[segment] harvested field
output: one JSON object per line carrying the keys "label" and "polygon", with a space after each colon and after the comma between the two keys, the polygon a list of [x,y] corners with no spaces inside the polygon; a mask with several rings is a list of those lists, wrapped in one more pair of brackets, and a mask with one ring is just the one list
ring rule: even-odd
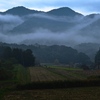
{"label": "harvested field", "polygon": [[79,79],[83,80],[86,79],[91,76],[100,76],[100,70],[84,70],[75,68],[61,67],[49,67],[48,70],[57,74],[62,75],[62,76],[67,78],[67,80],[71,80],[76,79],[81,80]]}
{"label": "harvested field", "polygon": [[[76,70],[71,70],[57,69],[48,69],[51,71],[62,76],[66,78],[66,80],[73,80],[78,79],[76,80],[80,79],[81,80],[86,79],[85,75],[83,75],[82,76],[81,71],[76,71],[78,70],[74,71]],[[81,73],[78,73],[79,72]]]}
{"label": "harvested field", "polygon": [[64,80],[67,78],[62,77],[62,76],[52,72],[45,68],[41,67],[30,67],[29,70],[30,70],[31,82],[40,82],[53,81],[60,80]]}
{"label": "harvested field", "polygon": [[42,82],[47,81],[45,82],[50,81],[65,80],[84,80],[91,76],[99,76],[100,74],[100,70],[96,70],[90,71],[92,70],[86,70],[88,71],[76,69],[75,71],[75,69],[73,70],[68,69],[70,70],[66,69],[68,68],[56,67],[57,68],[53,67],[55,68],[51,67],[46,68],[44,67],[30,67],[29,70],[30,70],[31,82]]}
{"label": "harvested field", "polygon": [[[78,69],[71,70],[60,68],[53,68],[47,67],[49,68],[41,67],[29,67],[29,69],[23,69],[21,66],[20,69],[18,67],[18,71],[17,76],[20,81],[26,83],[24,80],[28,79],[27,82],[28,84],[24,85],[25,84],[20,85],[20,83],[18,86],[16,91],[16,89],[14,90],[4,91],[4,94],[2,91],[0,92],[2,96],[2,100],[38,100],[99,100],[100,98],[100,80],[95,81],[85,80],[90,76],[96,76],[100,75],[100,71],[98,70],[91,71],[77,70]],[[28,80],[30,79],[31,83],[28,83],[29,82]],[[22,71],[24,73],[19,73]],[[27,78],[23,78],[26,77],[27,75]],[[77,80],[79,81],[74,81]],[[28,73],[29,72],[31,73]],[[30,75],[30,78],[29,77]],[[0,99],[1,100],[1,97]]]}

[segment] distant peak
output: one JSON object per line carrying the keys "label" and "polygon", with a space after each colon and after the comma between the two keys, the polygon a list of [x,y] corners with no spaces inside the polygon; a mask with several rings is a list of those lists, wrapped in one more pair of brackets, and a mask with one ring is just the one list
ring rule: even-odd
{"label": "distant peak", "polygon": [[71,8],[67,7],[60,7],[62,8],[57,8],[50,11],[54,11],[61,10],[63,11],[65,10],[69,11],[67,10],[73,11]]}
{"label": "distant peak", "polygon": [[95,18],[96,16],[100,16],[100,14],[94,14],[96,13],[88,15],[85,17],[91,18]]}
{"label": "distant peak", "polygon": [[72,10],[73,11],[71,8],[67,7],[62,7],[55,10]]}
{"label": "distant peak", "polygon": [[31,14],[38,13],[40,11],[32,10],[31,10],[23,6],[17,6],[19,7],[14,7],[6,11],[5,13],[8,14],[16,15],[21,16]]}
{"label": "distant peak", "polygon": [[13,7],[16,8],[27,8],[23,6],[16,6],[18,7]]}
{"label": "distant peak", "polygon": [[19,9],[17,10],[22,10],[20,9],[25,10],[29,10],[29,9],[23,6],[16,6],[18,7],[14,7],[6,11],[14,10]]}
{"label": "distant peak", "polygon": [[73,17],[77,15],[80,16],[84,16],[81,14],[76,12],[70,8],[68,7],[62,7],[60,8],[54,9],[48,12],[48,14],[50,14],[58,16],[73,16]]}

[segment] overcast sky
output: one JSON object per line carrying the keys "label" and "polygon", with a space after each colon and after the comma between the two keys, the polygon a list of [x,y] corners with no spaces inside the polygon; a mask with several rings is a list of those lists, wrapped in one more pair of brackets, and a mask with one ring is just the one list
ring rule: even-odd
{"label": "overcast sky", "polygon": [[86,15],[86,14],[95,13],[99,13],[100,11],[100,0],[0,0],[0,11],[4,11],[13,7],[19,6],[23,6],[27,7],[31,9],[46,11],[48,11],[55,8],[64,7],[69,7],[76,11]]}

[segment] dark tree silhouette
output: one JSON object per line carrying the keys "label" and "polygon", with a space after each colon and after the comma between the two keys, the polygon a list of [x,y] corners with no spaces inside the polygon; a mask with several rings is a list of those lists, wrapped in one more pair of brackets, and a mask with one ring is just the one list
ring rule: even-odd
{"label": "dark tree silhouette", "polygon": [[31,50],[29,49],[25,50],[23,53],[23,57],[22,58],[24,66],[27,66],[25,67],[30,66],[34,66],[35,64],[35,57],[33,55]]}
{"label": "dark tree silhouette", "polygon": [[99,70],[100,68],[100,50],[96,53],[95,58],[95,64]]}
{"label": "dark tree silhouette", "polygon": [[14,58],[21,64],[23,64],[23,58],[22,60],[23,53],[22,49],[14,48],[12,53],[13,57]]}
{"label": "dark tree silhouette", "polygon": [[8,61],[8,60],[13,63],[17,63],[22,64],[22,65],[27,67],[30,66],[34,66],[35,64],[35,59],[34,55],[33,55],[31,50],[30,49],[24,50],[16,48],[12,49],[9,47],[0,47],[0,60]]}
{"label": "dark tree silhouette", "polygon": [[85,54],[81,52],[79,54],[78,52],[77,58],[77,62],[82,64],[85,65],[83,64],[87,65],[85,64],[90,64],[91,62],[90,58]]}
{"label": "dark tree silhouette", "polygon": [[3,52],[3,58],[7,60],[10,58],[12,58],[12,49],[10,47],[6,47]]}

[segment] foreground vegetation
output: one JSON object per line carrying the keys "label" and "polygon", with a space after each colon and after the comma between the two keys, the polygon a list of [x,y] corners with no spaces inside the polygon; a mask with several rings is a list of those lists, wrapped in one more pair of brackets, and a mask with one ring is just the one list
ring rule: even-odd
{"label": "foreground vegetation", "polygon": [[[33,100],[33,98],[37,100],[55,100],[55,99],[59,100],[63,100],[71,98],[70,96],[72,94],[73,97],[72,98],[74,100],[73,98],[78,98],[82,100],[80,96],[77,96],[77,93],[81,93],[79,95],[83,96],[84,91],[88,92],[88,88],[90,92],[90,87],[95,90],[95,88],[100,88],[100,70],[85,70],[78,68],[74,68],[70,66],[49,66],[34,67],[30,67],[28,66],[33,66],[36,62],[35,63],[35,58],[32,54],[31,50],[28,50],[30,49],[24,51],[20,49],[12,49],[8,47],[1,47],[1,52],[2,52],[0,57],[0,100],[16,100],[20,99],[22,100],[26,100],[28,99]],[[56,63],[59,65],[58,60],[56,60]],[[98,94],[99,89],[98,91],[94,91]],[[94,99],[98,100],[96,99],[100,96],[98,96]],[[57,97],[58,93],[60,95]],[[92,92],[89,93],[92,95]],[[39,62],[38,65],[40,66]],[[86,93],[85,96],[87,96]],[[81,88],[84,87],[86,88]],[[75,91],[76,88],[76,93]]]}
{"label": "foreground vegetation", "polygon": [[[9,73],[9,68],[7,69],[6,70],[7,74],[6,72],[6,76],[7,78],[6,79],[4,74],[4,78],[3,76],[1,80],[0,78],[0,100],[2,100],[3,96],[7,93],[16,89],[16,87],[19,83],[21,85],[24,84],[28,84],[30,81],[30,74],[29,69],[24,67],[21,65],[13,65],[13,67],[9,67],[11,68]],[[9,76],[7,77],[7,75],[10,75],[10,78]]]}
{"label": "foreground vegetation", "polygon": [[[99,100],[100,98],[100,85],[96,86],[97,84],[97,82],[96,82],[98,80],[98,84],[100,84],[100,78],[96,76],[98,76],[100,75],[100,71],[99,70],[89,71],[90,70],[86,71],[79,69],[75,69],[77,70],[71,68],[59,67],[50,66],[48,67],[32,67],[26,68],[20,65],[16,65],[15,67],[14,65],[14,70],[13,70],[15,74],[14,79],[6,81],[0,81],[0,86],[2,86],[2,88],[0,90],[0,100]],[[85,83],[87,82],[83,80],[90,80],[92,79],[93,81],[88,81],[90,86],[82,86],[82,84],[87,84]],[[94,87],[90,85],[94,82],[96,83]],[[67,88],[61,87],[66,84]],[[72,82],[70,84],[68,87],[68,82]],[[78,79],[81,83],[78,82],[78,81],[74,81]],[[75,86],[73,87],[72,88],[73,83]],[[77,82],[79,83],[77,85],[76,87],[76,85]],[[79,88],[79,85],[80,83],[81,85]],[[59,87],[56,87],[57,86]]]}
{"label": "foreground vegetation", "polygon": [[84,88],[75,88],[59,89],[50,89],[36,90],[32,90],[16,91],[12,91],[8,93],[4,96],[4,100],[100,100],[100,87],[86,87]]}
{"label": "foreground vegetation", "polygon": [[97,98],[100,98],[99,94],[100,90],[100,79],[99,74],[100,76],[100,72],[99,70],[89,71],[90,70],[86,71],[80,69],[76,69],[61,67],[32,67],[26,68],[20,65],[15,65],[13,70],[14,74],[14,75],[13,79],[5,81],[0,81],[0,100],[28,100],[26,99],[33,100],[67,100],[85,100],[87,97],[87,100],[100,100]]}

